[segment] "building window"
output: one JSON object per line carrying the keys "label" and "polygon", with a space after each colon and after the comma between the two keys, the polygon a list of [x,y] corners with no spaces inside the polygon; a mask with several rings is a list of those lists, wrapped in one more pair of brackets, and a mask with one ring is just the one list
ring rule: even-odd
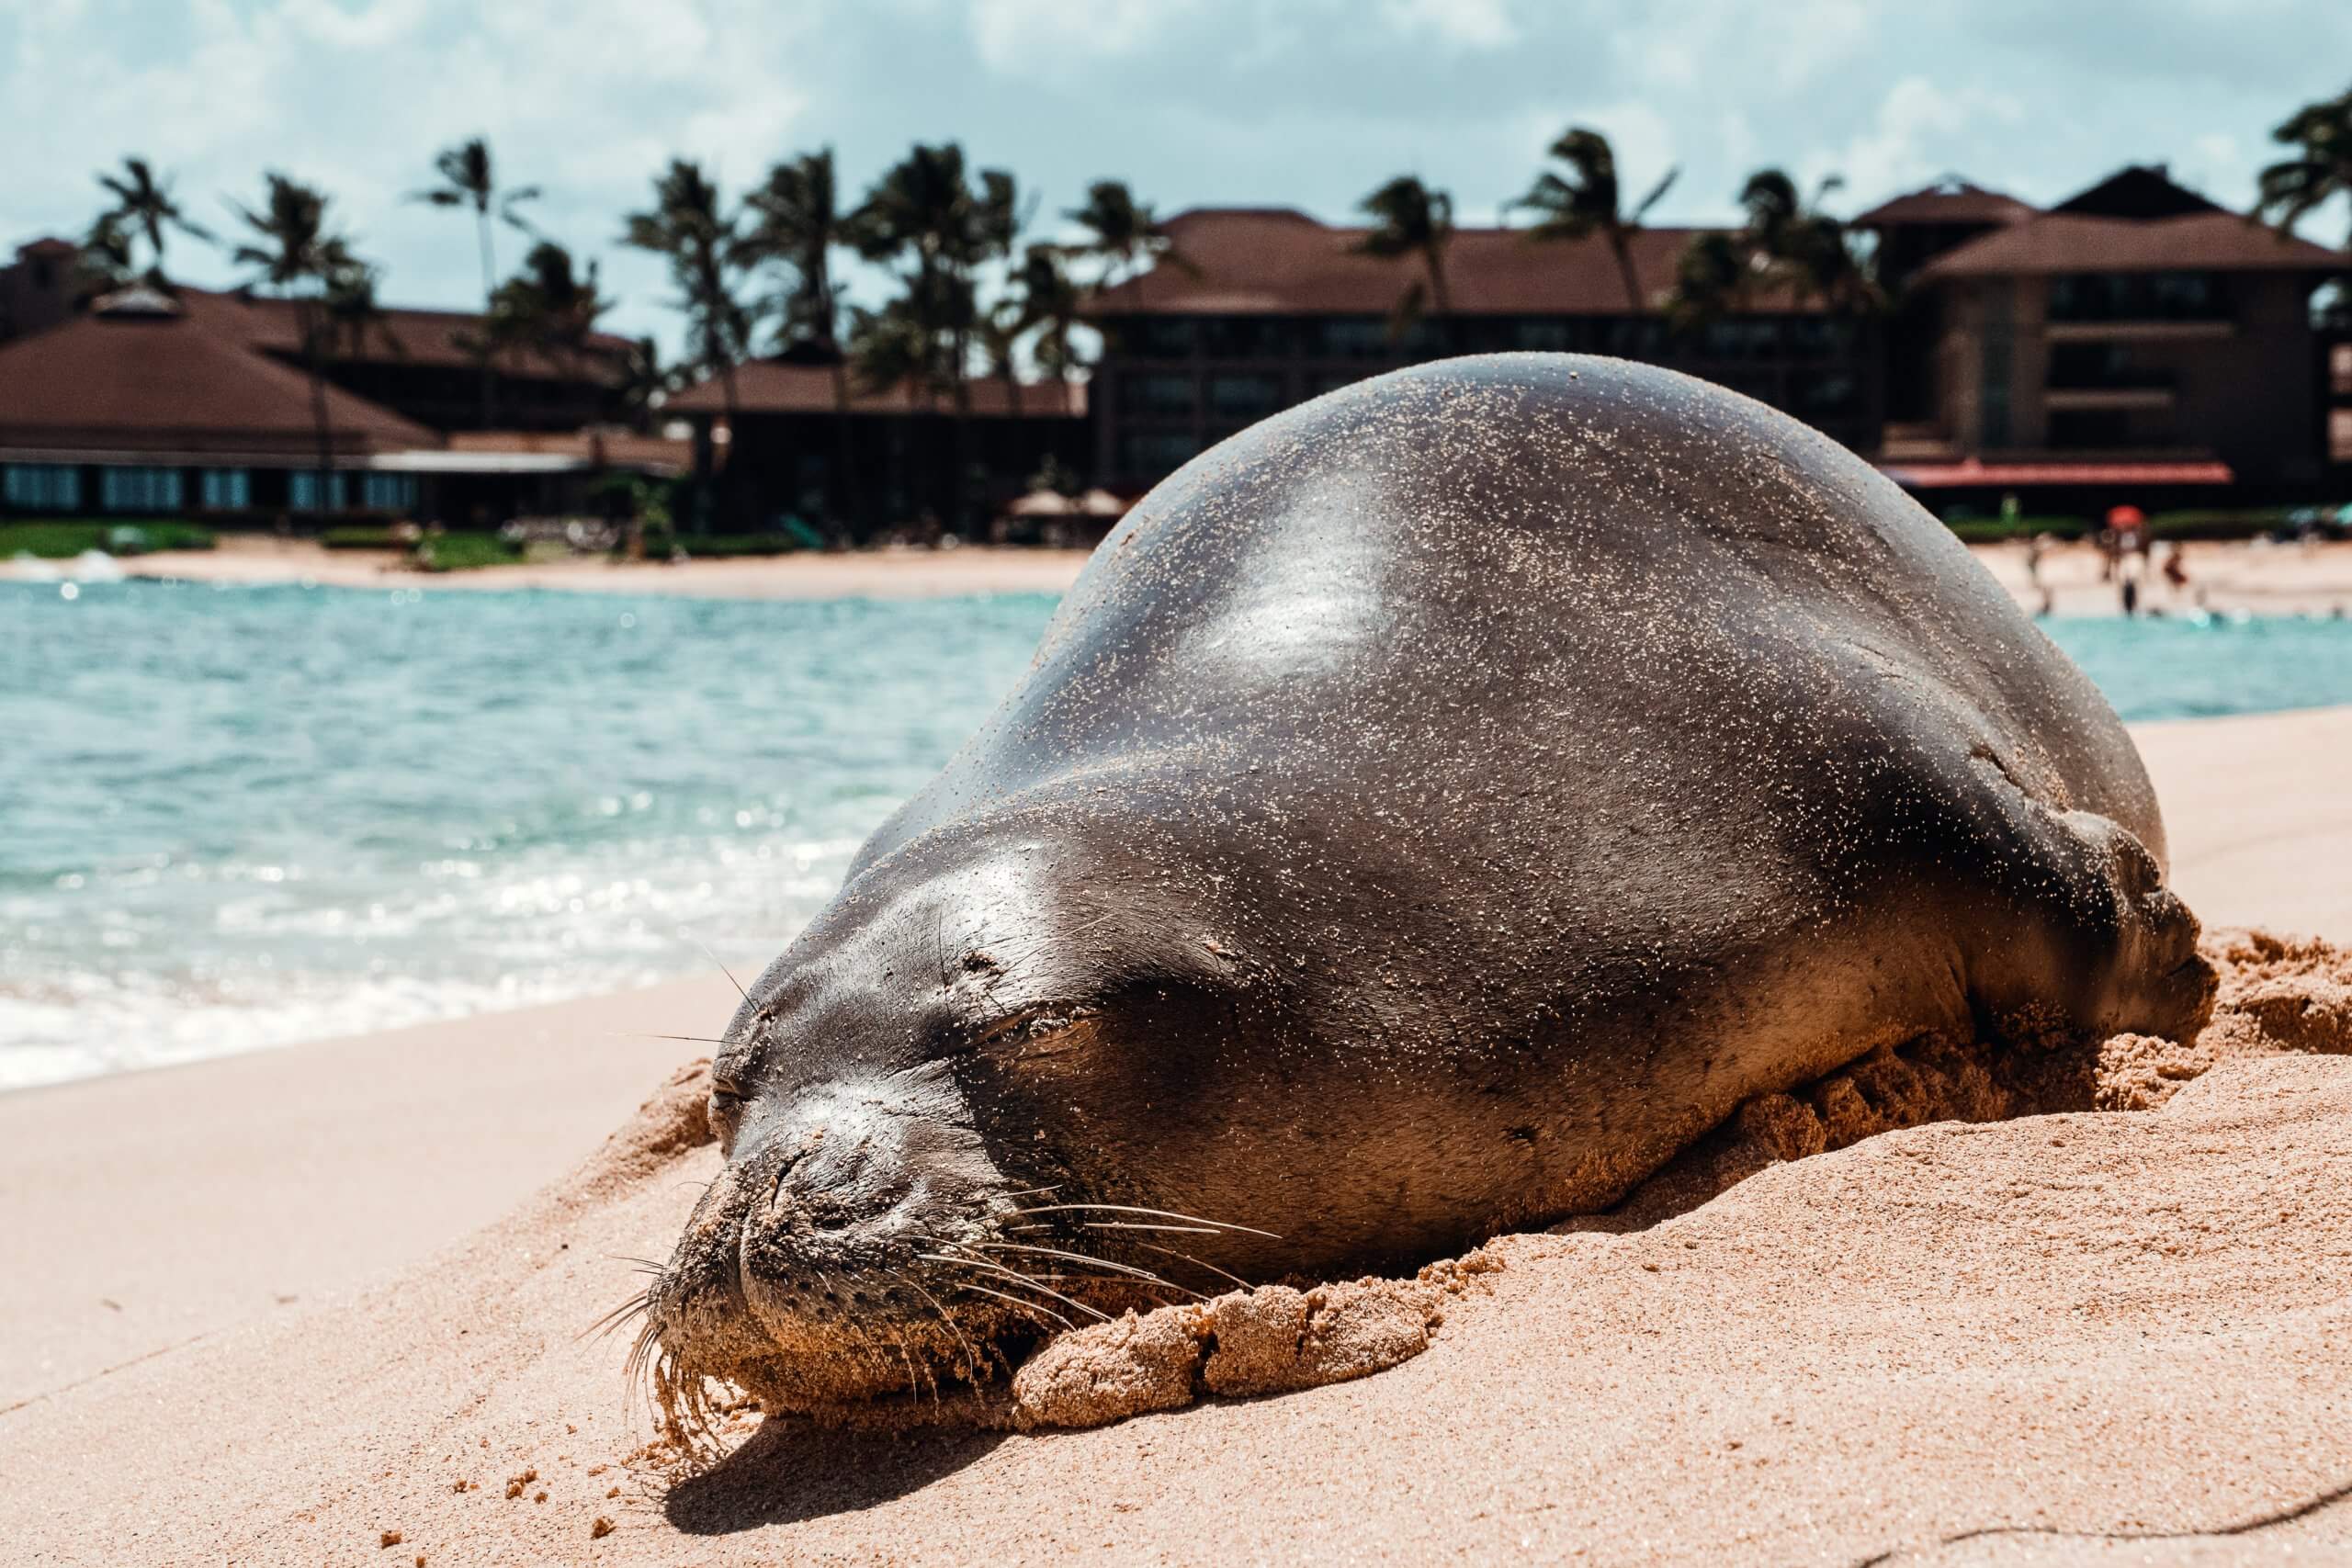
{"label": "building window", "polygon": [[[404,513],[414,510],[417,495],[417,480],[413,475],[394,473],[368,472],[361,476],[362,506],[365,510]],[[343,504],[338,495],[338,508]]]}
{"label": "building window", "polygon": [[175,468],[101,468],[101,507],[109,513],[175,513],[182,509],[184,499],[182,472]]}
{"label": "building window", "polygon": [[1135,356],[1148,358],[1190,358],[1197,344],[1196,323],[1193,318],[1147,316],[1131,319],[1121,324],[1117,333],[1122,350]]}
{"label": "building window", "polygon": [[1171,471],[1192,458],[1201,448],[1197,438],[1186,432],[1132,431],[1123,434],[1120,444],[1122,468],[1129,475],[1159,475]]}
{"label": "building window", "polygon": [[1532,318],[1520,318],[1511,322],[1510,346],[1518,350],[1543,352],[1569,352],[1577,346],[1572,323],[1565,320]]}
{"label": "building window", "polygon": [[2214,321],[2228,319],[2226,292],[2219,276],[2204,271],[2062,275],[2051,280],[2048,317],[2054,321]]}
{"label": "building window", "polygon": [[251,505],[251,478],[249,470],[239,469],[205,469],[200,472],[200,503],[205,510],[229,511],[248,509]]}
{"label": "building window", "polygon": [[1256,359],[1285,356],[1291,348],[1288,322],[1280,320],[1250,316],[1207,318],[1202,324],[1203,351],[1211,358]]}
{"label": "building window", "polygon": [[1125,376],[1121,382],[1122,412],[1139,416],[1189,416],[1196,411],[1196,390],[1193,377],[1181,374],[1144,374]]}
{"label": "building window", "polygon": [[1395,346],[1388,322],[1380,317],[1334,317],[1316,322],[1315,349],[1318,356],[1328,358],[1374,358],[1389,356]]}
{"label": "building window", "polygon": [[2013,288],[2004,281],[1987,286],[1984,297],[1984,310],[1979,367],[1979,446],[1987,448],[2006,447],[2011,444],[2011,379],[2013,354]]}
{"label": "building window", "polygon": [[298,512],[343,511],[348,504],[348,476],[341,472],[333,472],[328,491],[328,503],[323,509],[320,504],[319,474],[314,470],[304,469],[292,471],[288,477],[289,505]]}
{"label": "building window", "polygon": [[1642,360],[1655,360],[1663,356],[1667,347],[1667,322],[1656,316],[1611,318],[1599,325],[1599,352],[1620,357]]}
{"label": "building window", "polygon": [[1278,411],[1284,403],[1282,379],[1278,377],[1262,375],[1214,376],[1209,382],[1210,412],[1214,417],[1230,420],[1255,420]]}
{"label": "building window", "polygon": [[10,509],[31,511],[66,511],[81,506],[81,472],[77,467],[60,465],[7,465],[0,480],[0,495]]}

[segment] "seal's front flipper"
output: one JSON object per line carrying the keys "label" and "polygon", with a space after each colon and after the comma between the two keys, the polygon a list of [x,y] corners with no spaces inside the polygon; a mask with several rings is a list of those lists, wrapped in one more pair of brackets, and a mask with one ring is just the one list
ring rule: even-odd
{"label": "seal's front flipper", "polygon": [[2011,826],[2022,828],[2026,861],[2019,921],[2007,932],[1994,932],[1974,988],[1997,1033],[2026,1040],[2053,1032],[2097,1040],[2119,1033],[2142,1033],[2178,1040],[2192,1039],[2209,1020],[2219,976],[2197,949],[2199,922],[2163,879],[2162,869],[2138,837],[2109,817],[2081,810],[2058,810],[2031,798],[2013,796],[2020,809]]}

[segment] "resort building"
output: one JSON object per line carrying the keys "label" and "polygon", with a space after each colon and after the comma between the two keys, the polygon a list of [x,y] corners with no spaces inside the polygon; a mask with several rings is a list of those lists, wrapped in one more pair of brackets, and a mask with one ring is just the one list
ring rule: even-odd
{"label": "resort building", "polygon": [[[616,417],[631,343],[610,333],[590,333],[574,354],[504,346],[485,357],[479,313],[387,307],[363,323],[345,325],[329,334],[324,370],[331,383],[432,430],[565,430]],[[0,270],[0,345],[68,323],[82,312],[88,291],[76,245],[50,237],[18,248],[17,263]],[[169,293],[186,314],[254,351],[298,368],[302,365],[300,309],[292,299],[175,285]]]}
{"label": "resort building", "polygon": [[714,376],[669,399],[662,412],[692,422],[710,470],[724,471],[718,486],[752,513],[735,525],[771,532],[794,518],[808,524],[826,519],[841,533],[899,525],[924,520],[951,525],[959,500],[989,517],[1028,491],[1032,478],[1052,468],[1073,476],[1085,472],[1091,459],[1085,385],[976,378],[967,384],[961,412],[952,393],[927,393],[903,384],[878,390],[866,388],[846,368],[792,356],[750,361],[735,369],[731,418],[725,382]]}
{"label": "resort building", "polygon": [[2312,321],[2313,292],[2346,265],[2342,254],[2276,233],[2174,183],[2160,168],[2130,167],[2044,212],[1973,187],[1930,187],[1861,215],[1856,226],[1875,231],[1900,291],[1889,334],[1890,384],[1903,388],[1876,457],[1897,480],[1926,493],[2094,491],[2101,497],[2252,502],[2309,497],[2328,476],[2328,341]]}
{"label": "resort building", "polygon": [[2242,502],[2307,497],[2330,481],[2330,421],[2352,434],[2352,355],[2330,380],[2330,342],[2312,324],[2313,290],[2346,266],[2341,254],[2278,235],[2175,184],[2158,168],[2131,168],[2045,212],[2004,194],[1950,179],[1861,215],[1891,305],[1883,310],[1839,310],[1782,293],[1755,292],[1708,324],[1679,327],[1668,314],[1679,257],[1702,230],[1636,231],[1622,261],[1603,239],[1538,243],[1521,231],[1461,229],[1443,252],[1448,310],[1403,323],[1396,304],[1423,271],[1418,258],[1376,259],[1357,249],[1364,233],[1286,209],[1195,209],[1168,221],[1171,257],[1094,298],[1089,311],[1105,342],[1091,390],[1096,476],[1128,492],[1145,489],[1205,446],[1257,419],[1368,375],[1445,354],[1549,348],[1616,355],[1668,366],[1744,391],[1823,429],[1937,504],[1996,504],[2004,494]]}
{"label": "resort building", "polygon": [[577,431],[602,405],[605,380],[565,367],[517,363],[511,384],[545,389],[528,409],[574,429],[567,448],[533,450],[538,431],[448,434],[479,406],[479,375],[452,360],[463,317],[431,311],[387,311],[381,327],[399,345],[331,356],[323,388],[313,389],[287,306],[193,289],[168,292],[137,284],[0,345],[0,516],[207,517],[230,525],[276,524],[290,515],[350,514],[496,525],[535,500],[577,500],[585,480],[558,481],[614,468],[672,473],[684,464],[684,445]]}
{"label": "resort building", "polygon": [[1883,416],[1878,321],[1773,290],[1758,292],[1724,318],[1684,331],[1670,324],[1666,310],[1681,254],[1701,230],[1656,228],[1633,232],[1623,259],[1604,238],[1539,242],[1521,230],[1461,228],[1442,253],[1447,308],[1402,320],[1397,305],[1423,273],[1419,259],[1374,257],[1359,250],[1365,230],[1328,225],[1291,209],[1190,209],[1166,223],[1171,254],[1150,269],[1095,296],[1088,313],[1103,336],[1102,356],[1089,389],[1095,420],[1094,468],[1104,484],[1129,491],[1146,488],[1201,450],[1254,421],[1326,391],[1403,365],[1448,355],[1508,350],[1553,350],[1612,355],[1665,365],[1734,388],[1789,412],[1860,451],[1875,447]]}

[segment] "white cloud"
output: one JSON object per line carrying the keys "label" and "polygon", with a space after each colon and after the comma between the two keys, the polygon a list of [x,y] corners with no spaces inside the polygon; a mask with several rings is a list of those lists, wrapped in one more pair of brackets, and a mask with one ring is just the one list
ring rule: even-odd
{"label": "white cloud", "polygon": [[1489,51],[1516,42],[1520,33],[1504,0],[1384,0],[1382,15],[1390,28],[1410,38],[1431,39],[1448,48],[1471,51]]}
{"label": "white cloud", "polygon": [[[236,227],[220,197],[256,200],[264,170],[280,169],[326,188],[364,254],[392,264],[387,294],[399,301],[468,299],[481,288],[469,230],[447,213],[404,199],[430,180],[434,151],[476,133],[490,138],[504,179],[548,187],[535,216],[560,238],[606,258],[605,277],[634,295],[628,326],[651,325],[660,280],[648,260],[612,252],[619,220],[670,154],[702,156],[739,185],[804,138],[808,96],[795,76],[809,26],[797,12],[752,0],[694,0],[656,9],[621,0],[506,0],[484,8],[458,0],[276,0],[252,5],[191,0],[148,58],[128,60],[107,35],[119,25],[96,15],[28,11],[12,49],[0,51],[0,101],[9,105],[12,176],[0,199],[0,243],[83,229],[100,201],[91,175],[122,152],[146,155],[175,178],[182,203],[208,225]],[[226,281],[233,269],[185,241],[173,245],[174,268],[198,282]],[[520,254],[512,235],[501,239],[502,262]]]}
{"label": "white cloud", "polygon": [[1924,76],[1907,76],[1897,81],[1883,96],[1869,126],[1838,147],[1816,151],[1796,161],[1795,167],[1807,183],[1833,175],[1843,176],[1849,196],[1870,203],[1957,169],[1966,172],[1969,150],[1987,129],[2014,125],[2024,118],[2024,106],[2011,95],[1973,84],[1944,87]]}
{"label": "white cloud", "polygon": [[971,0],[971,32],[982,64],[1004,74],[1039,75],[1054,72],[1075,54],[1098,59],[1117,58],[1138,51],[1193,7],[1184,0]]}

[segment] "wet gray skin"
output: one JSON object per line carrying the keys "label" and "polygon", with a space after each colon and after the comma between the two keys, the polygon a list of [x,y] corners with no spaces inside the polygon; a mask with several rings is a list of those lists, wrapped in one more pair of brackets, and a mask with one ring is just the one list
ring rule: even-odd
{"label": "wet gray skin", "polygon": [[2115,715],[1941,525],[1858,458],[1789,418],[1703,382],[1614,360],[1531,355],[1457,359],[1373,378],[1228,439],[1153,491],[1103,545],[1050,625],[1027,678],[943,773],[865,845],[835,901],[754,984],[714,1061],[711,1112],[728,1156],[651,1299],[650,1327],[673,1377],[729,1376],[786,1408],[889,1393],[1001,1365],[1004,1346],[1105,1309],[1286,1276],[1326,1277],[1441,1257],[1500,1229],[1605,1207],[1745,1101],[1924,1033],[2007,1036],[2193,1031],[2211,1004],[2193,919],[2163,886],[2164,832],[2147,777]]}

